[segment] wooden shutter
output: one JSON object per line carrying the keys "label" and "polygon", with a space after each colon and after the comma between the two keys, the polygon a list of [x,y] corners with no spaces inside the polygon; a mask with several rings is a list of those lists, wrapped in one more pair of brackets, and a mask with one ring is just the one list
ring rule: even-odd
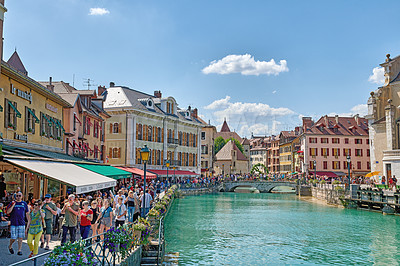
{"label": "wooden shutter", "polygon": [[136,123],[136,140],[138,140],[138,123]]}
{"label": "wooden shutter", "polygon": [[120,158],[121,158],[121,148],[118,148],[118,152],[117,157]]}
{"label": "wooden shutter", "polygon": [[112,148],[109,148],[109,158],[112,158]]}
{"label": "wooden shutter", "polygon": [[122,133],[122,124],[121,121],[118,125],[118,133]]}
{"label": "wooden shutter", "polygon": [[175,133],[174,135],[175,131],[176,130],[172,130],[172,137],[174,140],[175,137]]}
{"label": "wooden shutter", "polygon": [[110,123],[110,129],[109,127],[110,131],[110,134],[113,133],[113,125],[114,124]]}
{"label": "wooden shutter", "polygon": [[164,143],[164,130],[162,127],[161,138],[161,142]]}

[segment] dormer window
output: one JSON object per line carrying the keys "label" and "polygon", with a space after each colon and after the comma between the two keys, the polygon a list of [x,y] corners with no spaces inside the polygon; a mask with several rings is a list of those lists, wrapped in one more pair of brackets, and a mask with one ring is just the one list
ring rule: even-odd
{"label": "dormer window", "polygon": [[152,101],[150,99],[148,102],[148,107],[152,107],[153,105]]}

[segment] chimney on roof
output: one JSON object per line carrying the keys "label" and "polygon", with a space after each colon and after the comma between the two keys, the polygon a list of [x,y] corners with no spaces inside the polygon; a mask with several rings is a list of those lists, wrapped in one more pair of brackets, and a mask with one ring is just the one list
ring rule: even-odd
{"label": "chimney on roof", "polygon": [[115,83],[114,82],[110,82],[110,87],[115,87]]}
{"label": "chimney on roof", "polygon": [[314,122],[313,122],[311,117],[304,117],[302,118],[303,126],[303,130],[304,132],[314,124]]}
{"label": "chimney on roof", "polygon": [[49,77],[49,85],[46,86],[46,88],[50,91],[54,92],[54,85],[52,83],[52,77]]}
{"label": "chimney on roof", "polygon": [[154,91],[154,96],[157,98],[162,98],[162,94],[160,90],[156,90],[158,91]]}
{"label": "chimney on roof", "polygon": [[339,124],[339,116],[337,115],[335,115],[335,123],[338,124]]}
{"label": "chimney on roof", "polygon": [[328,117],[326,114],[324,117],[325,126],[328,127],[329,125]]}
{"label": "chimney on roof", "polygon": [[196,108],[194,108],[191,114],[192,117],[196,119],[198,118],[198,109]]}
{"label": "chimney on roof", "polygon": [[355,114],[357,115],[354,115],[354,119],[357,125],[361,125],[359,123],[359,114]]}
{"label": "chimney on roof", "polygon": [[103,94],[106,90],[105,86],[98,86],[98,94],[99,96]]}

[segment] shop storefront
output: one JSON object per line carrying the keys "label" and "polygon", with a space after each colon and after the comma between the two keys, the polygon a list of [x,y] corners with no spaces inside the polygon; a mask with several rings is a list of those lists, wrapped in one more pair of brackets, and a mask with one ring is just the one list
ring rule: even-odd
{"label": "shop storefront", "polygon": [[24,199],[33,198],[42,198],[45,194],[50,193],[56,201],[61,200],[67,195],[67,191],[82,194],[107,188],[111,188],[116,186],[116,180],[89,170],[74,164],[73,162],[67,161],[43,158],[16,157],[14,156],[4,156],[0,163],[0,167],[5,179],[7,186],[7,191],[12,195],[15,191],[20,190],[24,195]]}

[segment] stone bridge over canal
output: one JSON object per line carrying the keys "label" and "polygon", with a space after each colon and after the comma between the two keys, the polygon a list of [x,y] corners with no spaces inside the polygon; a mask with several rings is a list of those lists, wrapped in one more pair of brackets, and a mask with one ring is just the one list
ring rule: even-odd
{"label": "stone bridge over canal", "polygon": [[291,187],[295,188],[297,194],[298,186],[296,182],[282,181],[235,181],[237,182],[231,181],[233,182],[227,181],[229,182],[224,182],[220,187],[219,191],[222,192],[234,192],[234,190],[238,187],[253,187],[257,189],[262,193],[270,193],[275,187],[284,186]]}

